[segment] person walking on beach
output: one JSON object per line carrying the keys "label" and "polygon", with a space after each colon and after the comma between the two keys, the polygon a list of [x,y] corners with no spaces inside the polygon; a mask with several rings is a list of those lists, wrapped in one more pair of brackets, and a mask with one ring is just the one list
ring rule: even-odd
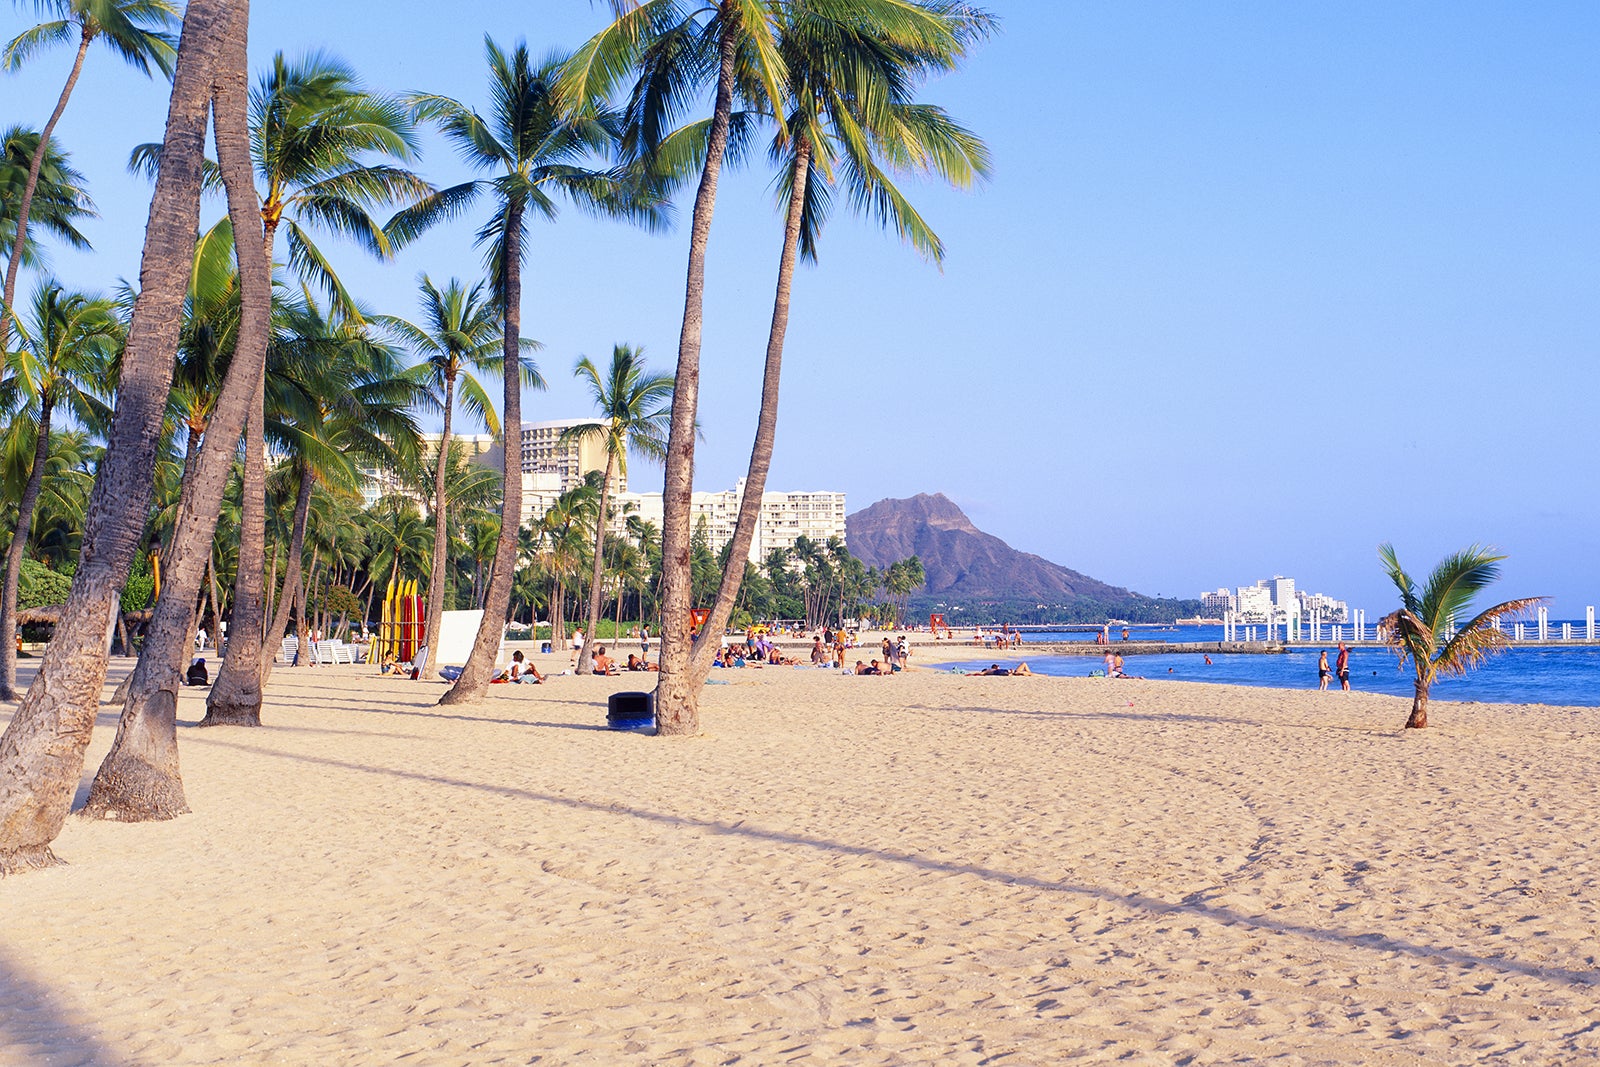
{"label": "person walking on beach", "polygon": [[1335,670],[1339,679],[1342,691],[1350,692],[1349,648],[1342,640],[1338,645],[1338,652],[1335,663]]}
{"label": "person walking on beach", "polygon": [[1319,691],[1326,691],[1328,687],[1330,678],[1330,670],[1326,649],[1320,653],[1318,666],[1319,686]]}

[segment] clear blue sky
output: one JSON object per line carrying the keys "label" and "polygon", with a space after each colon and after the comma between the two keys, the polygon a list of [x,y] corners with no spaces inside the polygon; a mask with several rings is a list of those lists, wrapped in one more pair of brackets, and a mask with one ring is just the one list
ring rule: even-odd
{"label": "clear blue sky", "polygon": [[[963,72],[927,90],[991,143],[997,175],[976,194],[917,187],[916,198],[950,248],[942,273],[872,225],[838,214],[824,236],[821,265],[797,278],[773,488],[845,490],[854,511],[880,498],[943,490],[983,528],[1019,547],[1141,593],[1188,596],[1280,572],[1374,612],[1389,605],[1374,546],[1391,539],[1414,571],[1475,540],[1509,551],[1503,594],[1553,594],[1559,616],[1600,601],[1600,510],[1593,408],[1599,391],[1600,6],[1585,3],[1503,4],[1058,3],[994,2],[1004,27]],[[524,399],[528,419],[585,413],[569,369],[579,353],[604,358],[614,342],[640,344],[666,370],[675,357],[686,249],[686,200],[676,232],[658,237],[572,215],[533,230],[523,315],[553,389]],[[252,58],[327,47],[382,89],[439,91],[476,104],[485,100],[481,35],[570,49],[601,25],[605,7],[584,2],[330,5],[290,0],[254,6]],[[748,461],[780,234],[764,165],[724,179],[711,246],[697,488],[731,488]],[[165,93],[97,50],[57,134],[91,181],[103,218],[87,227],[95,255],[55,254],[57,272],[72,285],[101,288],[135,274],[149,188],[122,170],[130,146],[160,137]],[[412,312],[415,274],[474,276],[480,265],[466,226],[424,239],[389,266],[327,241],[351,287],[380,310]],[[43,122],[71,57],[61,49],[0,80],[0,121]],[[434,143],[421,168],[440,185],[464,177],[456,159]],[[32,8],[0,15],[6,39],[26,23]],[[659,472],[636,463],[634,487],[658,487]]]}

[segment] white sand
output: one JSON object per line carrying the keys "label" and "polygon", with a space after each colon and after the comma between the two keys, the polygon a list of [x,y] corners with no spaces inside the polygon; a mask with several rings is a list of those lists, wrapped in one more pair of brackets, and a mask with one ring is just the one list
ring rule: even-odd
{"label": "white sand", "polygon": [[[70,822],[55,848],[72,866],[0,881],[0,1064],[630,1064],[1477,1063],[1550,1064],[1600,1061],[1599,713],[1593,710],[1436,704],[1428,732],[1400,731],[1408,702],[1390,697],[1092,679],[965,678],[925,671],[886,680],[793,669],[746,670],[705,691],[703,738],[675,741],[600,730],[605,696],[635,680],[561,677],[542,687],[499,687],[478,707],[431,707],[441,689],[343,667],[275,672],[263,730],[179,728],[191,815],[159,825]],[[109,746],[115,718],[103,715],[84,781]],[[185,695],[180,717],[199,720],[202,698]]]}

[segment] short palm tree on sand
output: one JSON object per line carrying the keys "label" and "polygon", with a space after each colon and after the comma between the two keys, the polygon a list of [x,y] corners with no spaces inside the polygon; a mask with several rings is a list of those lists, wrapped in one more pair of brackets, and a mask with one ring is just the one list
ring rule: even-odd
{"label": "short palm tree on sand", "polygon": [[1543,597],[1514,599],[1486,608],[1457,629],[1453,620],[1468,616],[1474,596],[1499,578],[1499,563],[1507,557],[1477,544],[1445,558],[1436,567],[1420,591],[1398,561],[1392,545],[1384,543],[1378,552],[1388,575],[1400,591],[1402,607],[1380,620],[1379,634],[1396,652],[1402,665],[1410,658],[1416,670],[1415,697],[1407,728],[1426,728],[1429,691],[1439,674],[1463,675],[1483,662],[1489,654],[1509,648],[1509,638],[1496,626],[1500,620],[1521,614],[1543,602]]}

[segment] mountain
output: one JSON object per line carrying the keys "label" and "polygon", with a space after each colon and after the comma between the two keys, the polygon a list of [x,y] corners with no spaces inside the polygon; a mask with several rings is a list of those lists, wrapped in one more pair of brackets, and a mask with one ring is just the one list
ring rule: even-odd
{"label": "mountain", "polygon": [[1019,551],[999,538],[978,529],[953,501],[939,493],[879,501],[846,517],[849,552],[870,566],[881,568],[914,555],[920,559],[926,575],[926,586],[911,599],[916,608],[933,607],[949,611],[960,605],[963,615],[1026,612],[1028,616],[1045,616],[1038,621],[1097,621],[1113,615],[1136,621],[1166,621],[1198,611],[1198,601],[1157,600],[1105,583],[1030,553]]}

